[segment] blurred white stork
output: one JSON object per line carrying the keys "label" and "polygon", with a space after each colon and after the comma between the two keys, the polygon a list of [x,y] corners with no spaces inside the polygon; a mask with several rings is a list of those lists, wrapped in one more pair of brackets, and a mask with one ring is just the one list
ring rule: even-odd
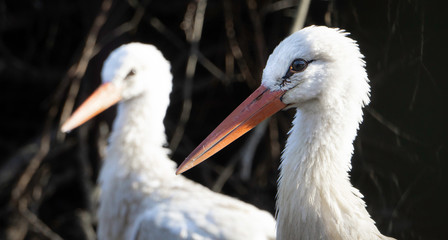
{"label": "blurred white stork", "polygon": [[284,108],[296,108],[297,110],[281,160],[277,200],[277,239],[389,239],[380,233],[365,208],[365,203],[360,192],[349,182],[350,161],[353,150],[353,141],[362,118],[362,107],[369,102],[369,86],[363,58],[355,41],[347,37],[347,33],[342,30],[312,26],[299,31],[288,37],[279,44],[270,56],[264,69],[261,86],[233,112],[191,153],[178,169],[179,174],[203,161],[252,128],[264,119]]}
{"label": "blurred white stork", "polygon": [[169,96],[172,86],[172,79],[169,63],[154,46],[138,43],[131,43],[114,50],[105,62],[102,72],[103,84],[88,98],[62,127],[62,131],[69,131],[116,103],[120,101],[109,144],[99,178],[99,183],[101,187],[100,206],[98,213],[99,224],[98,229],[98,238],[105,240],[124,239],[164,239],[275,239],[275,220],[268,212],[260,210],[251,205],[227,196],[216,193],[182,176],[175,176],[175,163],[167,157],[168,150],[162,146],[166,143],[163,121],[169,101]]}

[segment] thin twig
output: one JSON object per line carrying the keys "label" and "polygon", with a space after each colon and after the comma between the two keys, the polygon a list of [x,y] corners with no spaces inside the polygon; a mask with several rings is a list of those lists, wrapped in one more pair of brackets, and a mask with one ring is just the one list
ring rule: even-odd
{"label": "thin twig", "polygon": [[195,74],[198,58],[199,47],[199,43],[201,38],[204,20],[205,11],[207,4],[207,0],[199,0],[197,3],[196,13],[194,19],[193,28],[190,36],[187,35],[187,39],[190,39],[191,46],[190,49],[190,54],[187,62],[186,73],[186,77],[183,92],[184,98],[180,120],[174,132],[170,145],[170,149],[174,152],[177,148],[183,136],[185,130],[185,126],[188,121],[190,117],[192,102],[191,98],[193,86],[193,78]]}
{"label": "thin twig", "polygon": [[281,147],[279,139],[279,130],[277,124],[278,124],[278,120],[276,117],[272,117],[270,121],[269,122],[269,129],[270,145],[271,155],[271,159],[279,159],[281,152]]}
{"label": "thin twig", "polygon": [[416,82],[409,105],[409,110],[411,111],[413,110],[420,84],[421,72],[423,71],[421,71],[424,66],[424,55],[423,57],[424,51],[424,14],[422,11],[421,15],[420,34],[420,49],[418,59],[419,57],[419,62],[422,66],[422,68],[418,68],[418,70]]}
{"label": "thin twig", "polygon": [[225,83],[229,82],[230,79],[229,78],[225,73],[212,62],[200,52],[199,51],[196,53],[198,58],[199,63],[215,77],[219,79]]}
{"label": "thin twig", "polygon": [[[153,27],[163,35],[175,46],[179,49],[182,50],[187,47],[185,43],[179,38],[167,27],[156,17],[151,17],[149,20],[149,24]],[[207,57],[203,55],[198,48],[196,53],[198,58],[198,62],[208,71],[215,77],[219,79],[226,84],[229,80],[229,77],[218,67],[211,61]]]}
{"label": "thin twig", "polygon": [[218,192],[220,192],[222,188],[229,178],[230,178],[234,171],[236,164],[239,160],[242,160],[242,169],[240,174],[241,180],[246,180],[250,179],[253,159],[256,150],[258,145],[262,138],[267,128],[270,119],[266,119],[255,128],[255,130],[251,132],[245,144],[241,147],[237,153],[233,155],[229,162],[226,166],[224,170],[220,172],[218,178],[213,185],[212,190]]}
{"label": "thin twig", "polygon": [[235,169],[236,164],[241,158],[241,151],[238,151],[230,160],[229,162],[224,169],[225,170],[220,171],[220,173],[217,179],[211,188],[213,192],[214,191],[217,192],[221,192],[222,189],[224,185],[232,175]]}
{"label": "thin twig", "polygon": [[246,181],[250,179],[251,175],[252,166],[254,155],[255,157],[255,152],[268,126],[269,120],[270,119],[266,119],[256,127],[254,131],[251,132],[250,136],[246,142],[243,148],[242,154],[241,168],[240,175],[241,179]]}
{"label": "thin twig", "polygon": [[[71,67],[62,81],[54,95],[53,100],[45,121],[41,139],[40,140],[39,149],[29,163],[17,182],[11,193],[10,204],[13,208],[17,208],[21,215],[27,219],[31,223],[42,229],[44,235],[47,234],[50,239],[63,239],[54,233],[32,213],[31,215],[27,207],[27,201],[21,199],[32,178],[41,164],[43,160],[47,155],[49,151],[51,142],[51,132],[52,124],[58,112],[61,95],[60,93],[68,81],[69,77],[73,74],[77,76],[86,69],[88,60],[90,59],[97,34],[100,28],[105,21],[105,15],[110,8],[112,1],[110,0],[104,0],[101,9],[100,13],[95,20],[94,24],[86,41],[83,54],[77,64]],[[67,102],[66,103],[66,107],[74,104]]]}
{"label": "thin twig", "polygon": [[389,121],[383,116],[375,110],[373,108],[369,107],[370,108],[366,108],[366,111],[380,123],[396,135],[409,141],[416,143],[421,143],[419,140],[409,134],[404,132],[394,124]]}
{"label": "thin twig", "polygon": [[34,156],[29,163],[25,170],[20,177],[17,183],[13,189],[11,195],[10,204],[13,206],[17,204],[22,196],[32,177],[40,165],[42,161],[48,153],[50,146],[50,142],[51,138],[50,134],[51,123],[55,116],[56,109],[53,106],[46,120],[45,126],[40,143],[38,152]]}
{"label": "thin twig", "polygon": [[279,0],[281,1],[277,1],[270,3],[272,4],[267,4],[267,5],[260,9],[260,15],[263,16],[264,16],[270,13],[280,11],[297,6],[297,1],[295,0]]}
{"label": "thin twig", "polygon": [[243,53],[235,36],[236,35],[234,27],[234,20],[230,1],[225,0],[221,2],[223,2],[226,33],[231,52],[233,56],[236,60],[238,66],[242,74],[244,79],[251,85],[255,86],[256,82],[251,72],[247,63],[243,57]]}
{"label": "thin twig", "polygon": [[84,75],[90,60],[94,55],[95,51],[95,47],[97,40],[99,31],[107,20],[107,16],[112,4],[112,0],[103,0],[99,13],[95,19],[87,37],[81,56],[79,61],[71,67],[67,74],[65,78],[72,79],[67,98],[64,104],[61,114],[60,121],[61,125],[69,116],[73,110],[75,99],[78,94],[82,77]]}
{"label": "thin twig", "polygon": [[291,34],[303,28],[305,23],[306,18],[308,13],[310,2],[310,0],[300,0],[300,2],[298,6],[297,7],[297,13],[295,14],[295,18],[291,28],[290,30],[290,34]]}
{"label": "thin twig", "polygon": [[108,43],[120,36],[126,33],[137,29],[139,24],[140,24],[147,8],[147,6],[150,0],[145,0],[140,3],[140,2],[135,6],[130,5],[135,9],[133,17],[129,21],[122,24],[103,37],[96,45],[93,51],[93,53],[92,57],[96,55],[100,52],[101,48],[101,46],[105,46]]}
{"label": "thin twig", "polygon": [[19,211],[23,217],[29,224],[29,225],[33,227],[34,231],[35,231],[41,234],[47,238],[53,240],[63,240],[63,238],[53,231],[44,223],[33,213],[29,211],[26,205],[26,203],[22,204],[20,204],[19,209]]}
{"label": "thin twig", "polygon": [[[257,64],[258,68],[256,69],[261,69],[264,65],[267,59],[266,46],[264,39],[264,35],[262,25],[262,21],[259,13],[257,10],[257,4],[255,0],[247,0],[247,4],[249,9],[249,13],[254,29],[254,33],[255,45],[257,50],[258,60]],[[261,70],[257,70],[258,73],[261,73]],[[262,76],[258,76],[256,77],[260,77]]]}
{"label": "thin twig", "polygon": [[169,41],[178,49],[184,49],[186,48],[186,44],[175,34],[174,34],[172,30],[168,27],[158,18],[154,16],[150,18],[149,17],[148,23],[155,29],[160,33],[165,36],[165,38]]}
{"label": "thin twig", "polygon": [[[242,149],[241,156],[242,159],[241,164],[241,168],[240,176],[242,180],[249,180],[251,176],[252,165],[255,154],[256,149],[262,138],[268,126],[269,120],[266,120],[256,126],[255,130],[251,133],[248,139]],[[257,11],[257,3],[253,0],[247,0],[247,4],[249,9],[249,12],[254,29],[254,36],[257,50],[259,70],[257,72],[261,73],[261,67],[267,59],[266,55],[266,45],[264,40],[264,36],[262,28],[262,22],[259,14]]]}

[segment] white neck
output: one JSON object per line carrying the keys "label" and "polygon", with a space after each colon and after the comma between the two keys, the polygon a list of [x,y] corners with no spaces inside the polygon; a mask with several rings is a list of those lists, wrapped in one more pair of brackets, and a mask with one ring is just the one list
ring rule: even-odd
{"label": "white neck", "polygon": [[98,212],[99,223],[98,230],[99,239],[131,239],[134,230],[130,227],[134,222],[137,215],[141,213],[142,209],[148,209],[155,204],[160,195],[160,190],[165,188],[166,184],[172,184],[175,177],[175,163],[167,157],[168,150],[162,146],[166,143],[163,122],[168,98],[156,101],[145,94],[120,103],[109,141],[109,144],[100,174],[99,181],[101,188],[100,206]]}
{"label": "white neck", "polygon": [[353,143],[359,123],[362,118],[362,111],[360,106],[334,102],[330,104],[323,103],[318,100],[314,100],[306,103],[297,111],[286,147],[282,157],[277,206],[278,212],[278,239],[377,239],[381,236],[365,208],[365,204],[359,191],[350,184],[348,171],[352,168],[350,161],[353,150]]}
{"label": "white neck", "polygon": [[122,102],[118,106],[117,116],[114,122],[113,130],[109,139],[110,142],[107,151],[103,169],[104,170],[109,167],[113,171],[123,174],[136,173],[134,174],[142,173],[149,174],[154,177],[162,175],[161,179],[166,179],[168,175],[174,175],[175,163],[167,157],[168,150],[162,146],[166,143],[163,121],[165,114],[166,107],[162,106],[165,100],[157,101],[150,98],[148,94],[143,94],[139,96]]}

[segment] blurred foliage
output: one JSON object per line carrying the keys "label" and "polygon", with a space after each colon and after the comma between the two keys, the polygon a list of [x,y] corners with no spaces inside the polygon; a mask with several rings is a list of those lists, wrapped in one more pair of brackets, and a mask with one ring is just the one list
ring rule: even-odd
{"label": "blurred foliage", "polygon": [[[174,84],[170,107],[165,121],[173,159],[179,163],[258,85],[266,59],[277,44],[288,35],[297,11],[298,2],[290,0],[207,1],[203,20],[202,35],[194,36],[198,1],[116,0],[47,1],[43,0],[13,1],[1,0],[0,5],[0,98],[2,114],[0,129],[0,230],[0,239],[94,239],[95,219],[98,192],[95,183],[114,110],[109,110],[66,136],[57,131],[61,121],[99,85],[101,64],[112,50],[124,43],[135,41],[155,44],[171,62]],[[446,217],[448,213],[446,190],[448,186],[447,148],[447,85],[443,64],[447,55],[447,25],[444,16],[446,8],[442,2],[415,0],[365,0],[313,0],[310,6],[305,25],[324,25],[346,29],[358,43],[366,58],[372,88],[371,103],[365,110],[365,118],[355,142],[351,182],[364,194],[368,209],[383,234],[402,239],[445,239],[448,234]],[[276,115],[267,123],[255,153],[252,164],[241,165],[241,154],[250,135],[244,137],[185,175],[209,187],[274,212],[279,159],[294,111],[290,110]],[[199,57],[194,72],[187,72],[187,63],[192,56]]]}

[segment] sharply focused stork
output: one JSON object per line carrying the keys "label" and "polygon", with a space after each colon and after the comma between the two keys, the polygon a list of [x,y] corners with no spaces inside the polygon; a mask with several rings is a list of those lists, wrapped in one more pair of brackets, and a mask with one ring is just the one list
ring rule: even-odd
{"label": "sharply focused stork", "polygon": [[347,33],[342,30],[312,26],[299,31],[286,38],[278,45],[270,56],[264,69],[261,86],[251,95],[204,140],[187,158],[179,168],[177,173],[181,173],[203,161],[279,110],[286,108],[296,108],[297,110],[281,160],[277,200],[277,239],[389,239],[380,233],[365,208],[365,203],[360,192],[349,182],[350,161],[353,150],[353,141],[362,118],[362,109],[369,101],[369,86],[363,58],[355,41],[347,37]]}
{"label": "sharply focused stork", "polygon": [[275,239],[275,220],[269,213],[244,202],[214,192],[182,176],[175,176],[175,163],[167,157],[168,151],[164,146],[166,139],[163,121],[169,101],[169,96],[172,86],[172,79],[169,63],[154,46],[138,43],[131,43],[114,50],[105,62],[102,72],[103,84],[88,98],[62,127],[62,131],[69,131],[116,103],[120,102],[99,180],[101,188],[100,205],[98,213],[98,238],[105,240],[121,239],[123,240],[144,239],[166,240],[173,239]]}

